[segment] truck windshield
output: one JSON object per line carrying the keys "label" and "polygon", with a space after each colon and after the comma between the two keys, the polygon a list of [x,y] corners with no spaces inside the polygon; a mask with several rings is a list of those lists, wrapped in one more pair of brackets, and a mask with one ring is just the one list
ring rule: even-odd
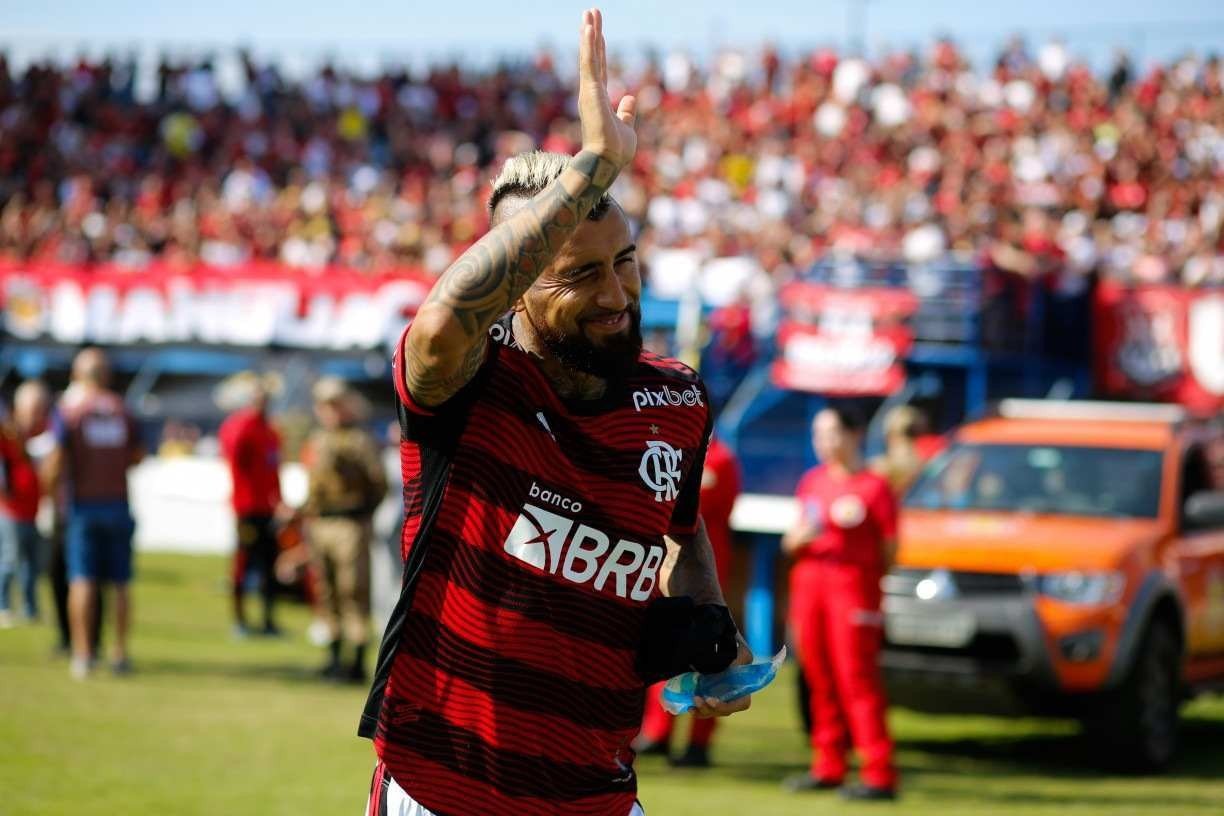
{"label": "truck windshield", "polygon": [[1153,518],[1158,514],[1161,479],[1161,455],[1159,451],[1065,446],[955,444],[928,465],[905,499],[906,508],[995,510],[1110,517]]}

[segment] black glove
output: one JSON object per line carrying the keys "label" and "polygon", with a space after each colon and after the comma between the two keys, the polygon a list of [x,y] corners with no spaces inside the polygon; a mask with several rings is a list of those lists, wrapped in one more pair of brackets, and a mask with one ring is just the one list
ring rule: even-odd
{"label": "black glove", "polygon": [[652,683],[689,671],[696,671],[707,674],[723,671],[731,665],[738,652],[737,630],[726,606],[712,604],[696,605],[690,597],[659,597],[648,606],[635,667],[636,671],[646,683]]}

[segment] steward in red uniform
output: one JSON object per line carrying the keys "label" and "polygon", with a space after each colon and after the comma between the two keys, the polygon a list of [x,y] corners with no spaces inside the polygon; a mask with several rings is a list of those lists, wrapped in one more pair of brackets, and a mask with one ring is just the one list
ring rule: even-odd
{"label": "steward in red uniform", "polygon": [[256,381],[252,386],[251,404],[232,413],[220,427],[219,436],[222,453],[229,466],[232,480],[232,502],[237,524],[237,541],[233,569],[233,607],[236,634],[244,637],[248,632],[244,603],[245,585],[252,570],[258,573],[263,604],[263,632],[272,636],[279,632],[274,619],[274,605],[276,589],[275,563],[279,550],[274,518],[281,501],[279,477],[280,453],[280,436],[266,417],[267,393],[262,383]]}
{"label": "steward in red uniform", "polygon": [[810,773],[787,781],[791,790],[841,787],[847,772],[846,754],[852,742],[861,756],[863,785],[843,788],[843,796],[858,799],[895,799],[897,777],[886,719],[886,702],[878,666],[882,629],[880,580],[891,564],[896,532],[896,502],[885,479],[865,468],[859,454],[862,422],[844,409],[821,410],[813,424],[813,442],[822,464],[803,475],[795,494],[801,505],[799,520],[783,538],[783,549],[795,557],[790,586],[790,620],[803,671],[811,690],[813,760]]}

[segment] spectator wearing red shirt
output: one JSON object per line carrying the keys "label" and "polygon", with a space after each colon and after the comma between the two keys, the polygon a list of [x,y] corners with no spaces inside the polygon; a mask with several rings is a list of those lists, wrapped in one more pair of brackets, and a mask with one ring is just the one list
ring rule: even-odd
{"label": "spectator wearing red shirt", "polygon": [[0,421],[0,628],[6,628],[14,623],[10,602],[10,584],[15,574],[22,593],[25,619],[32,621],[38,618],[37,580],[42,568],[41,543],[35,523],[41,497],[39,479],[35,464],[27,451],[27,442],[41,431],[46,422],[49,405],[48,393],[41,383],[31,381],[20,385],[14,396],[14,412],[10,422]]}
{"label": "spectator wearing red shirt", "polygon": [[[897,775],[885,717],[887,704],[877,663],[882,637],[880,580],[892,562],[896,535],[896,503],[885,478],[865,468],[860,452],[863,421],[846,409],[827,408],[818,413],[813,424],[813,443],[822,464],[804,474],[795,493],[802,507],[796,524],[782,538],[782,548],[796,559],[791,574],[791,621],[802,669],[811,689],[813,762],[809,773],[787,780],[787,788],[796,791],[841,787],[843,796],[853,799],[895,799]],[[860,754],[862,785],[842,787],[847,773],[846,757],[851,741]]]}
{"label": "spectator wearing red shirt", "polygon": [[280,436],[267,419],[268,389],[258,377],[250,375],[247,405],[233,412],[220,427],[219,437],[222,453],[229,466],[232,480],[232,504],[236,519],[237,540],[233,569],[233,610],[236,636],[245,637],[250,633],[245,612],[245,588],[252,575],[258,575],[263,606],[263,634],[279,635],[274,616],[276,587],[275,564],[278,551],[275,518],[281,503],[279,476],[280,454]]}
{"label": "spectator wearing red shirt", "polygon": [[[713,436],[709,443],[700,486],[700,511],[714,555],[720,586],[728,586],[732,561],[732,534],[730,518],[741,487],[740,466],[732,450]],[[662,707],[660,697],[664,681],[652,686],[647,693],[642,729],[636,743],[637,753],[654,754],[667,754],[675,718]],[[690,733],[689,748],[671,764],[680,767],[707,767],[709,763],[709,746],[718,721],[714,718],[694,718]]]}

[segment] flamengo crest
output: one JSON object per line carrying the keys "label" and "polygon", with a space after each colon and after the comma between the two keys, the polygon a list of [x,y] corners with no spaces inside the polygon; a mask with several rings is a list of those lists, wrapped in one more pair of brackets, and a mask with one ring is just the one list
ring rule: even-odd
{"label": "flamengo crest", "polygon": [[680,467],[683,451],[674,448],[663,440],[649,440],[639,467],[639,474],[647,488],[654,491],[656,502],[674,501],[678,495],[681,476]]}

